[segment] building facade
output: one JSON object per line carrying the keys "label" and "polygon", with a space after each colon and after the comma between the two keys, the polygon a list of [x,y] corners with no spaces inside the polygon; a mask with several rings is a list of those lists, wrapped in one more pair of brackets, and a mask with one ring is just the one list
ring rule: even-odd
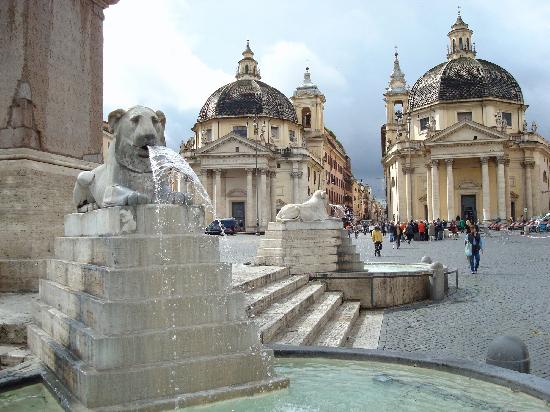
{"label": "building facade", "polygon": [[324,189],[323,164],[319,151],[309,150],[305,129],[312,135],[323,129],[322,122],[324,97],[311,82],[308,70],[304,78],[304,84],[298,88],[294,96],[300,118],[292,102],[279,91],[261,81],[260,70],[248,43],[239,63],[235,81],[220,88],[209,97],[200,112],[196,123],[193,128],[194,137],[181,146],[180,152],[198,175],[212,200],[218,217],[234,217],[239,222],[241,229],[250,232],[264,232],[268,222],[274,220],[277,213],[285,204],[302,202],[317,189]]}
{"label": "building facade", "polygon": [[497,219],[528,217],[545,213],[550,209],[549,177],[550,171],[550,145],[537,131],[536,122],[528,125],[524,115],[528,107],[524,101],[520,86],[511,74],[498,65],[478,58],[472,38],[473,33],[459,14],[448,35],[449,40],[447,61],[432,68],[416,81],[412,88],[408,88],[396,53],[389,85],[384,94],[387,117],[381,132],[382,160],[385,175],[388,218],[393,220],[428,219],[454,219],[459,216],[485,221]]}

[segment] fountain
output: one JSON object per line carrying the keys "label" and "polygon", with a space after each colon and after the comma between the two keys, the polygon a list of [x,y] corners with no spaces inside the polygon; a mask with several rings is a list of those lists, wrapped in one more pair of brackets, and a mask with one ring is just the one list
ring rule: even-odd
{"label": "fountain", "polygon": [[[116,139],[106,164],[79,176],[75,190],[75,206],[83,212],[65,216],[65,235],[55,240],[55,258],[50,261],[46,278],[40,281],[40,301],[35,324],[28,327],[28,342],[31,349],[73,395],[87,408],[147,409],[173,408],[276,389],[288,385],[288,379],[275,377],[272,371],[272,351],[261,347],[256,326],[247,319],[242,292],[231,290],[231,265],[220,263],[218,238],[204,235],[204,206],[192,204],[194,195],[206,199],[204,187],[197,185],[194,194],[172,192],[163,177],[169,169],[184,174],[196,184],[196,176],[178,155],[163,147],[163,114],[138,106],[126,111],[115,111],[109,117]],[[146,146],[151,146],[151,163]],[[173,155],[178,156],[178,162],[172,162]]]}

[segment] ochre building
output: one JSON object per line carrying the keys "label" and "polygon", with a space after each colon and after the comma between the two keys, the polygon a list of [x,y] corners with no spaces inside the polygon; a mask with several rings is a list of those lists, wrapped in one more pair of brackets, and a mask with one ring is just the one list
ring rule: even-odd
{"label": "ochre building", "polygon": [[550,148],[548,141],[538,134],[535,122],[528,125],[525,114],[528,106],[524,101],[520,86],[510,73],[496,64],[477,58],[471,30],[459,15],[448,34],[449,41],[447,60],[429,70],[409,90],[396,53],[393,72],[384,95],[387,114],[386,124],[382,128],[382,162],[385,174],[388,218],[393,220],[428,219],[454,219],[458,216],[469,217],[482,221],[497,219],[528,217],[544,214],[550,210],[549,176]]}

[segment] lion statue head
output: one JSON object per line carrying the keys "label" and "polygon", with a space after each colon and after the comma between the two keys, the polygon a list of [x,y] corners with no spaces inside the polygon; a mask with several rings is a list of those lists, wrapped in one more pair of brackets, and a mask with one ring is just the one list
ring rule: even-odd
{"label": "lion statue head", "polygon": [[116,160],[121,166],[138,173],[151,173],[151,166],[149,156],[148,146],[165,146],[164,130],[166,121],[164,113],[160,111],[153,111],[152,109],[142,106],[134,106],[128,110],[118,109],[110,113],[108,117],[108,122],[113,134],[115,142],[114,152]]}

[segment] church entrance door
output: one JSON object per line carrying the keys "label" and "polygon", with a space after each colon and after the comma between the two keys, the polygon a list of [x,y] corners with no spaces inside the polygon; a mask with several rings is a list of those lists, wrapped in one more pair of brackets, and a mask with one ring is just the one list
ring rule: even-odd
{"label": "church entrance door", "polygon": [[238,226],[240,232],[245,230],[245,202],[232,202],[232,217],[236,219],[237,223],[237,228]]}
{"label": "church entrance door", "polygon": [[461,215],[465,220],[468,219],[472,222],[477,221],[476,200],[476,195],[461,195]]}

